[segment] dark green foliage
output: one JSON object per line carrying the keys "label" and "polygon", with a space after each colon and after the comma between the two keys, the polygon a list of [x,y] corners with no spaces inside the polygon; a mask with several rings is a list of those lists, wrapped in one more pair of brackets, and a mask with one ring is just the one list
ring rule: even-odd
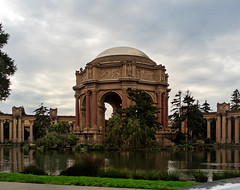
{"label": "dark green foliage", "polygon": [[60,175],[71,176],[98,176],[98,172],[100,168],[104,166],[104,158],[101,158],[89,156],[81,156],[81,158],[72,166],[61,172]]}
{"label": "dark green foliage", "polygon": [[46,135],[48,129],[50,125],[49,110],[47,107],[43,106],[43,103],[41,103],[40,107],[38,109],[34,110],[35,114],[35,118],[33,128],[34,132],[34,136],[36,140],[37,139]]}
{"label": "dark green foliage", "polygon": [[223,171],[225,172],[217,173],[213,173],[213,180],[217,180],[224,179],[233,178],[240,177],[240,172],[238,171]]}
{"label": "dark green foliage", "polygon": [[36,165],[30,165],[26,167],[25,167],[21,173],[26,174],[43,175],[47,175],[44,170],[45,169],[43,169]]}
{"label": "dark green foliage", "polygon": [[107,122],[106,132],[105,139],[105,143],[109,148],[112,147],[121,147],[123,143],[123,125],[122,120],[119,114],[114,114],[113,117],[109,118],[109,120]]}
{"label": "dark green foliage", "polygon": [[43,137],[40,138],[36,140],[36,147],[44,147],[44,149],[56,149],[67,148],[72,147],[76,145],[78,141],[78,139],[75,135],[71,133],[67,134],[59,134],[55,132],[51,132],[49,133]]}
{"label": "dark green foliage", "polygon": [[123,169],[107,168],[108,169],[102,168],[100,170],[99,168],[98,175],[99,177],[103,177],[116,178],[129,178],[129,172],[127,170]]}
{"label": "dark green foliage", "polygon": [[203,103],[201,108],[200,109],[205,113],[209,113],[210,110],[211,112],[210,104],[207,103],[207,101],[206,99],[204,103]]}
{"label": "dark green foliage", "polygon": [[[179,130],[175,139],[172,139],[175,143],[179,143],[183,138],[181,126],[181,121],[186,121],[187,123],[187,134],[183,134],[186,135],[187,139],[192,141],[200,138],[204,138],[205,132],[206,131],[204,123],[203,115],[199,107],[198,100],[195,104],[195,100],[189,91],[188,90],[183,98],[182,97],[182,93],[180,90],[176,95],[174,100],[172,102],[172,110],[170,110],[174,113],[170,116],[173,121],[173,127],[178,128]],[[192,135],[189,134],[192,133]]]}
{"label": "dark green foliage", "polygon": [[118,109],[116,114],[107,122],[106,133],[105,141],[107,146],[112,147],[119,147],[117,148],[126,147],[135,148],[147,145],[153,140],[155,140],[155,134],[157,129],[159,129],[160,125],[157,121],[157,116],[155,115],[159,112],[159,108],[156,107],[155,104],[151,98],[146,92],[139,90],[131,91],[131,89],[128,93],[129,99],[135,102],[135,105],[131,105],[130,107],[123,109]]}
{"label": "dark green foliage", "polygon": [[10,94],[10,76],[12,76],[15,72],[17,69],[15,64],[14,66],[14,61],[6,53],[2,52],[1,47],[2,49],[4,45],[6,45],[9,38],[9,34],[5,32],[2,28],[2,24],[0,22],[0,101],[6,100],[6,99]]}
{"label": "dark green foliage", "polygon": [[59,134],[65,134],[70,132],[69,129],[70,129],[70,125],[66,122],[64,121],[60,121],[58,124],[50,125],[48,131],[51,132],[55,132]]}
{"label": "dark green foliage", "polygon": [[135,91],[131,90],[128,91],[128,98],[136,103],[134,104],[136,105],[132,105],[129,107],[124,109],[120,109],[118,112],[123,115],[126,124],[130,121],[128,119],[130,118],[139,120],[141,128],[141,132],[140,137],[141,144],[145,144],[151,139],[155,139],[155,135],[156,131],[160,126],[161,125],[157,122],[157,118],[156,114],[159,113],[159,108],[156,107],[156,103],[154,103],[152,99],[149,94],[148,94],[144,91],[136,89]]}
{"label": "dark green foliage", "polygon": [[207,173],[202,172],[204,171],[199,170],[198,171],[194,171],[193,174],[192,174],[196,182],[207,182],[208,180],[208,178]]}
{"label": "dark green foliage", "polygon": [[238,89],[237,89],[235,90],[234,90],[232,95],[231,98],[231,110],[234,110],[232,111],[236,110],[240,110],[240,93]]}

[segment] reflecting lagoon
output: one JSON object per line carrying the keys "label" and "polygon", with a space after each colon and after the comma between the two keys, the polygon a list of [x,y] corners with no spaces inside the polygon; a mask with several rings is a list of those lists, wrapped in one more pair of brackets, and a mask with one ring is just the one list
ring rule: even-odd
{"label": "reflecting lagoon", "polygon": [[218,149],[204,150],[178,151],[174,150],[168,151],[162,151],[158,150],[154,151],[134,151],[130,152],[126,151],[118,152],[113,151],[105,152],[93,152],[87,153],[67,151],[54,151],[56,150],[42,152],[33,150],[25,151],[19,147],[0,147],[0,172],[21,172],[25,166],[32,164],[36,164],[41,167],[50,175],[58,175],[61,171],[74,164],[79,159],[82,154],[88,154],[93,156],[97,156],[105,158],[105,162],[112,167],[121,169],[124,168],[132,170],[150,170],[173,171],[180,171],[182,178],[191,179],[191,172],[194,170],[199,170],[209,173],[210,177],[212,172],[216,172],[224,170],[240,170],[240,165],[239,161],[240,155],[240,149]]}

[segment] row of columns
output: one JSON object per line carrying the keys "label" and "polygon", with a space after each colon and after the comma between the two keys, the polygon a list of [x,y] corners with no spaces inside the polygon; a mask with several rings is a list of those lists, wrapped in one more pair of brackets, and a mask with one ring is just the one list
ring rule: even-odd
{"label": "row of columns", "polygon": [[[98,126],[97,125],[97,91],[95,90],[91,91],[93,92],[88,91],[86,94],[86,99],[85,122],[86,128],[89,128],[91,124],[92,127]],[[168,127],[168,94],[164,93],[158,93],[157,96],[157,104],[160,109],[160,113],[158,113],[158,122],[162,124],[163,127]],[[80,96],[76,95],[75,98],[76,103],[75,104],[75,114],[76,112],[75,119],[75,125],[78,129],[80,126]],[[122,92],[122,108],[127,108],[127,89],[123,89]],[[90,117],[92,122],[93,123],[90,123]],[[90,104],[90,97],[91,99],[91,105]],[[91,110],[91,113],[90,114],[90,110]],[[90,105],[91,107],[91,109],[90,109]],[[90,95],[91,93],[91,97]]]}
{"label": "row of columns", "polygon": [[[17,143],[24,142],[24,120],[23,122],[21,118],[13,118],[13,120],[9,120],[9,139],[7,139],[13,142],[13,143]],[[0,142],[3,143],[4,143],[4,121],[6,120],[0,120]],[[34,122],[30,121],[30,125],[29,132],[30,133],[29,138],[29,143],[33,143],[33,123]]]}
{"label": "row of columns", "polygon": [[[234,143],[239,143],[239,136],[240,138],[239,132],[240,124],[239,120],[239,116],[234,116],[234,137],[232,137],[232,131],[231,118],[233,117],[226,117],[226,114],[222,114],[221,116],[219,113],[216,119],[216,142],[221,143],[232,143],[232,138],[234,139]],[[211,138],[211,119],[209,118],[207,118],[207,138]]]}

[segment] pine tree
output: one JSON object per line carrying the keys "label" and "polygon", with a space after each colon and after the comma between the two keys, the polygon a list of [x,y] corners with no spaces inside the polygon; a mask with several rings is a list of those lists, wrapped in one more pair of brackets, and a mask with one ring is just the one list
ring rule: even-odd
{"label": "pine tree", "polygon": [[236,90],[234,90],[232,95],[231,98],[231,110],[234,110],[232,111],[236,110],[240,110],[240,94],[237,88]]}
{"label": "pine tree", "polygon": [[181,116],[182,100],[182,92],[179,90],[172,102],[171,101],[172,107],[171,112],[174,114],[170,115],[170,117],[173,121],[173,127],[178,128],[181,133]]}
{"label": "pine tree", "polygon": [[37,139],[46,135],[48,129],[50,125],[49,110],[47,107],[43,106],[43,103],[41,103],[41,106],[35,110],[34,109],[35,114],[35,118],[33,127],[34,131],[34,135],[35,139]]}
{"label": "pine tree", "polygon": [[6,99],[10,94],[10,79],[9,77],[13,75],[15,72],[17,68],[16,69],[16,65],[14,65],[14,61],[5,53],[1,51],[1,47],[2,49],[4,45],[6,45],[9,38],[9,34],[5,32],[2,28],[2,24],[0,22],[0,101],[6,100]]}
{"label": "pine tree", "polygon": [[210,104],[206,102],[208,101],[206,100],[205,99],[205,103],[203,103],[200,109],[205,113],[209,113],[210,110],[211,112]]}

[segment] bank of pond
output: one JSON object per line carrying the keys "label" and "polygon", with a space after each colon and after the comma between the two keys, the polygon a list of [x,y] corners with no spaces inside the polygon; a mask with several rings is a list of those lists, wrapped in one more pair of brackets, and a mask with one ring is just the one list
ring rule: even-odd
{"label": "bank of pond", "polygon": [[[18,146],[14,146],[12,147],[0,147],[0,172],[9,173],[13,172],[18,173],[22,172],[30,166],[37,166],[43,169],[44,173],[51,176],[55,175],[86,176],[91,176],[116,178],[154,180],[185,181],[194,181],[203,182],[232,177],[236,177],[240,176],[239,172],[240,164],[239,165],[240,152],[238,147],[222,147],[218,148],[191,150],[193,149],[181,149],[179,150],[166,148],[166,150],[152,149],[147,149],[135,151],[82,151],[88,149],[81,146],[80,151],[65,150],[65,151],[54,150],[40,151],[33,149],[28,149]],[[29,173],[34,173],[35,169],[31,169]]]}

